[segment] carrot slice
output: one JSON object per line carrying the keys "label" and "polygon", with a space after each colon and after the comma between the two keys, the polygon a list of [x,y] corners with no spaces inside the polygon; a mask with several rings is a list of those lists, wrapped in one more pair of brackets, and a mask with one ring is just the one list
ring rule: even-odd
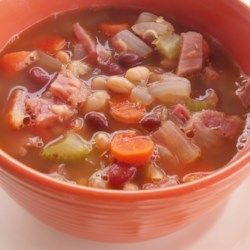
{"label": "carrot slice", "polygon": [[145,107],[141,104],[133,101],[128,97],[124,96],[116,96],[111,99],[109,103],[110,103],[110,113],[113,118],[118,121],[123,123],[130,124],[134,124],[139,122],[146,112],[146,111]]}
{"label": "carrot slice", "polygon": [[66,44],[66,40],[62,37],[58,36],[48,36],[38,41],[37,47],[41,50],[48,53],[53,54],[58,51],[64,48],[65,44]]}
{"label": "carrot slice", "polygon": [[20,51],[18,52],[14,52],[6,54],[2,57],[0,63],[1,69],[5,71],[5,72],[12,73],[17,72],[22,70],[37,60],[38,60],[38,56],[36,51]]}
{"label": "carrot slice", "polygon": [[103,23],[99,25],[99,28],[101,32],[108,36],[113,36],[117,33],[123,30],[129,29],[129,27],[128,23],[112,24],[107,23]]}
{"label": "carrot slice", "polygon": [[116,160],[123,162],[133,164],[142,164],[146,162],[151,156],[153,152],[154,148],[154,144],[150,137],[146,136],[137,136],[135,132],[133,131],[128,131],[115,135],[111,143],[111,153]]}

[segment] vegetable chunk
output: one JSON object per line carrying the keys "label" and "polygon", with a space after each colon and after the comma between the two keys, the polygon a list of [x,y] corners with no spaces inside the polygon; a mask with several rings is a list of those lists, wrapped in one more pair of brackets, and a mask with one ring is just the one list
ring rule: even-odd
{"label": "vegetable chunk", "polygon": [[90,153],[92,149],[90,144],[77,134],[73,133],[70,133],[46,145],[42,151],[41,154],[42,157],[49,160],[63,162],[71,162],[78,161],[82,159]]}
{"label": "vegetable chunk", "polygon": [[162,145],[166,147],[168,149],[175,155],[176,155],[179,160],[180,164],[187,165],[185,164],[191,163],[195,161],[200,157],[201,153],[200,148],[193,143],[172,121],[166,121],[162,126],[162,127],[153,134],[153,138]]}
{"label": "vegetable chunk", "polygon": [[137,136],[135,132],[133,131],[129,131],[131,132],[126,132],[115,135],[111,143],[111,153],[113,157],[122,162],[133,164],[141,164],[145,163],[149,159],[153,152],[154,147],[154,143],[153,142],[149,137],[145,136]]}
{"label": "vegetable chunk", "polygon": [[126,124],[132,124],[139,123],[146,111],[144,106],[137,102],[131,101],[130,98],[121,96],[116,96],[110,100],[110,113],[113,118],[118,121],[122,122]]}
{"label": "vegetable chunk", "polygon": [[15,89],[11,94],[8,100],[8,103],[6,111],[6,120],[10,127],[14,128],[15,129],[21,129],[24,123],[24,119],[28,116],[25,109],[25,101],[27,97],[27,93],[23,90],[19,89]]}

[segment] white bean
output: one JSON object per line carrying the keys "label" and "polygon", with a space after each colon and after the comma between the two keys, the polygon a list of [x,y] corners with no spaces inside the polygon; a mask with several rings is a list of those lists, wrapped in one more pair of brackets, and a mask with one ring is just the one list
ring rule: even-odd
{"label": "white bean", "polygon": [[111,76],[107,81],[107,85],[108,89],[116,93],[121,94],[130,94],[131,91],[134,86],[129,80],[123,77],[119,76]]}
{"label": "white bean", "polygon": [[55,56],[57,60],[58,59],[61,63],[65,64],[68,64],[70,61],[70,56],[67,52],[63,51],[58,51]]}
{"label": "white bean", "polygon": [[150,73],[149,69],[143,66],[138,66],[128,69],[125,75],[126,78],[131,82],[135,84],[144,83],[146,83],[148,80]]}
{"label": "white bean", "polygon": [[101,111],[105,109],[107,105],[110,98],[110,95],[106,92],[108,91],[103,90],[99,90],[92,93],[87,99],[84,105],[84,108],[85,112],[96,111]]}
{"label": "white bean", "polygon": [[109,150],[110,146],[110,138],[108,134],[103,132],[100,132],[96,134],[94,138],[95,143],[95,147],[102,152]]}
{"label": "white bean", "polygon": [[134,191],[139,190],[139,188],[136,184],[132,183],[127,183],[123,186],[123,190],[130,191]]}
{"label": "white bean", "polygon": [[107,88],[106,84],[107,82],[107,78],[103,76],[98,76],[94,78],[93,77],[91,84],[91,89],[96,90],[106,90]]}

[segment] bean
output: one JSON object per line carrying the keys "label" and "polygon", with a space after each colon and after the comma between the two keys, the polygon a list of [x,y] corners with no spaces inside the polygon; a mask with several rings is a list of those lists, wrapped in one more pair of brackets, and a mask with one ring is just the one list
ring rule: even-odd
{"label": "bean", "polygon": [[106,84],[108,88],[109,89],[114,92],[120,94],[130,94],[130,93],[134,86],[130,81],[123,77],[117,76],[112,76],[107,80],[107,84]]}
{"label": "bean", "polygon": [[33,67],[33,69],[32,67],[28,73],[28,76],[31,81],[36,83],[40,85],[44,85],[48,83],[50,80],[50,75],[43,69],[39,67]]}
{"label": "bean", "polygon": [[107,78],[103,76],[96,76],[98,77],[93,78],[91,84],[91,89],[96,90],[105,90],[107,89],[106,85],[107,81]]}
{"label": "bean", "polygon": [[139,190],[139,188],[136,184],[132,183],[128,182],[130,183],[125,183],[124,187],[123,185],[123,190],[128,191],[134,191]]}
{"label": "bean", "polygon": [[118,59],[119,64],[127,68],[136,66],[137,64],[141,62],[141,58],[136,54],[132,53],[124,53],[120,55]]}
{"label": "bean", "polygon": [[110,95],[104,90],[98,90],[100,91],[93,92],[87,99],[84,105],[84,108],[85,112],[96,111],[101,111],[105,109],[108,104],[109,98],[110,100]]}
{"label": "bean", "polygon": [[100,65],[100,69],[105,73],[109,75],[120,75],[124,73],[124,71],[121,66],[115,63],[105,63],[107,64],[102,64]]}
{"label": "bean", "polygon": [[60,61],[62,62],[60,63],[66,64],[70,62],[70,55],[65,51],[58,51],[55,56],[57,60],[58,59]]}
{"label": "bean", "polygon": [[161,121],[159,117],[155,114],[150,114],[146,116],[140,121],[141,126],[145,129],[149,131],[153,131],[157,129],[161,126]]}
{"label": "bean", "polygon": [[113,187],[117,187],[118,188],[122,186],[127,182],[133,179],[135,176],[137,172],[137,168],[133,165],[131,165],[124,163],[113,163],[109,168],[108,172],[109,182]]}
{"label": "bean", "polygon": [[85,122],[89,128],[90,128],[95,131],[104,131],[108,129],[108,123],[107,119],[102,113],[94,112],[90,112],[85,115]]}
{"label": "bean", "polygon": [[143,66],[137,66],[132,68],[131,68],[126,72],[125,76],[130,82],[135,83],[146,83],[148,80],[150,73],[149,69]]}
{"label": "bean", "polygon": [[110,146],[110,138],[108,134],[106,133],[100,132],[96,134],[94,138],[95,143],[95,147],[99,150],[103,152],[109,150]]}

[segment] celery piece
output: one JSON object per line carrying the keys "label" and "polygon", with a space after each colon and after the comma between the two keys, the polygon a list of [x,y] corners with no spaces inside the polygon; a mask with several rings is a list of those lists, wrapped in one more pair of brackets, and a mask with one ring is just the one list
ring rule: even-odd
{"label": "celery piece", "polygon": [[169,59],[177,59],[179,55],[181,46],[180,43],[180,36],[174,33],[174,34],[166,36],[159,37],[154,43],[155,44],[158,51],[164,56]]}
{"label": "celery piece", "polygon": [[203,99],[196,99],[188,98],[185,103],[189,110],[195,112],[196,112],[209,109],[213,110],[216,108],[218,101],[218,97],[213,89],[209,89],[206,93],[204,97],[201,98]]}
{"label": "celery piece", "polygon": [[83,159],[91,152],[92,148],[89,142],[85,141],[80,135],[74,133],[70,133],[54,141],[47,144],[43,149],[41,153],[41,155],[44,159],[53,160],[51,161],[70,162],[78,161],[82,159]]}

